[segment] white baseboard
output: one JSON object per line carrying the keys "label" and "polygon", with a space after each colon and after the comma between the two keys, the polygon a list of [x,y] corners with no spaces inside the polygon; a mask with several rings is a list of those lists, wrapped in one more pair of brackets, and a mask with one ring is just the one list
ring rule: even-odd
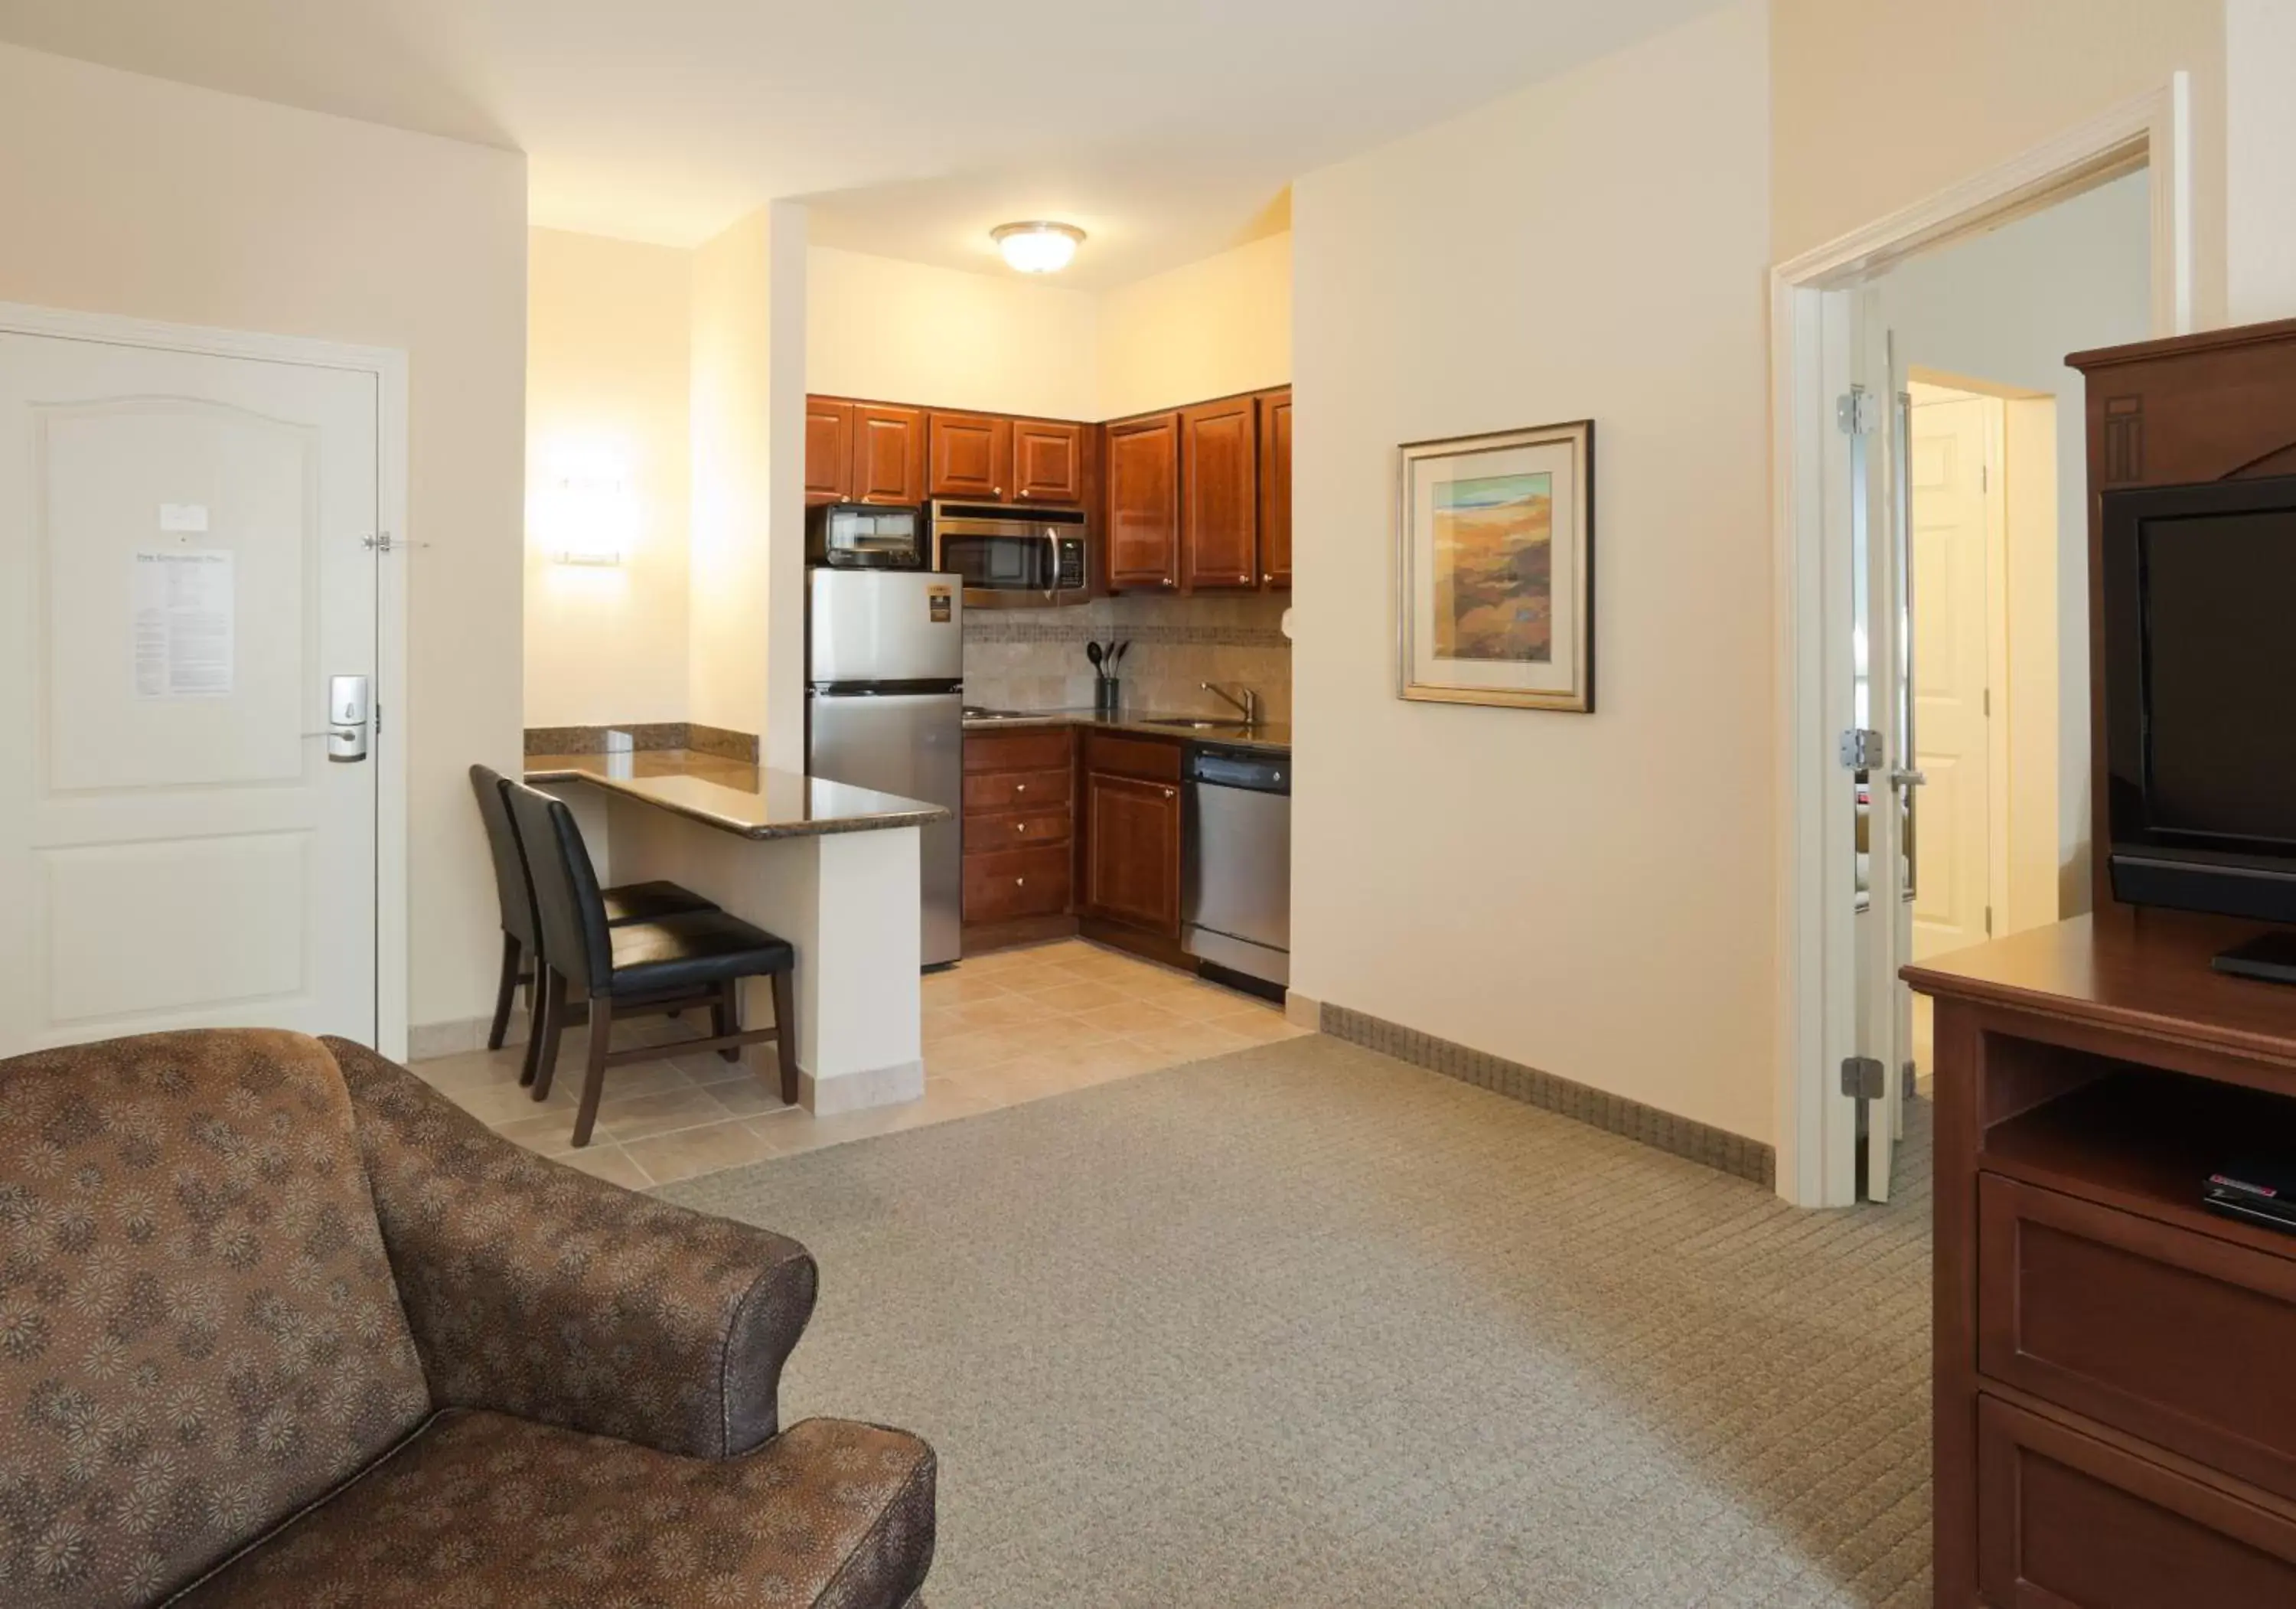
{"label": "white baseboard", "polygon": [[1284,1012],[1287,1020],[1292,1025],[1320,1032],[1322,1004],[1292,989],[1286,992]]}
{"label": "white baseboard", "polygon": [[924,1066],[920,1060],[817,1080],[811,1071],[800,1069],[800,1104],[818,1118],[876,1107],[897,1104],[921,1098],[924,1092]]}

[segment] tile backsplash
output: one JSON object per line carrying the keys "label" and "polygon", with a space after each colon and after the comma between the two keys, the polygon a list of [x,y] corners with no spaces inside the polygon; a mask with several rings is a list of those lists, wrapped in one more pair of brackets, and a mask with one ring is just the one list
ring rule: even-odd
{"label": "tile backsplash", "polygon": [[1058,609],[970,610],[964,623],[966,702],[990,708],[1036,710],[1090,706],[1095,677],[1084,649],[1087,640],[1131,642],[1119,670],[1125,710],[1178,715],[1233,713],[1202,682],[1250,686],[1260,694],[1268,720],[1289,724],[1292,702],[1291,644],[1280,628],[1290,595],[1110,597]]}

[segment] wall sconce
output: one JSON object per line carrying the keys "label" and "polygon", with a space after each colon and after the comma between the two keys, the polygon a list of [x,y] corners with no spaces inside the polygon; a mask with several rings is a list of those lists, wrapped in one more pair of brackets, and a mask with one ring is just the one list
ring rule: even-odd
{"label": "wall sconce", "polygon": [[557,475],[535,495],[529,513],[529,527],[556,562],[577,565],[611,566],[621,564],[635,538],[637,523],[636,500],[627,479],[619,474],[578,472]]}

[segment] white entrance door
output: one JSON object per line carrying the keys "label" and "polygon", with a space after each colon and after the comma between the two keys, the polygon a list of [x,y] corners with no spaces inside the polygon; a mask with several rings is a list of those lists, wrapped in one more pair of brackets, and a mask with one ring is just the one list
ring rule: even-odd
{"label": "white entrance door", "polygon": [[1999,404],[1983,397],[1915,385],[1913,391],[1910,480],[1916,763],[1927,779],[1918,808],[1912,953],[1916,960],[1981,943],[1990,935],[1992,846],[1988,684],[1988,581],[1999,488],[1991,484],[1989,444]]}
{"label": "white entrance door", "polygon": [[45,335],[0,332],[0,1054],[147,1030],[213,1025],[273,1026],[374,1040],[377,1024],[377,769],[369,725],[366,759],[331,758],[330,726],[329,678],[377,671],[378,394],[373,373]]}

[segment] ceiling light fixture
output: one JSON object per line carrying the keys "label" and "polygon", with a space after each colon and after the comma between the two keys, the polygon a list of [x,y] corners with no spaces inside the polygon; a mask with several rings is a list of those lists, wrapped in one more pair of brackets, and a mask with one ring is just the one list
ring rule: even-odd
{"label": "ceiling light fixture", "polygon": [[1008,266],[1021,273],[1046,274],[1062,269],[1072,260],[1078,244],[1086,237],[1082,230],[1070,225],[1046,221],[1032,221],[1002,225],[990,233]]}

